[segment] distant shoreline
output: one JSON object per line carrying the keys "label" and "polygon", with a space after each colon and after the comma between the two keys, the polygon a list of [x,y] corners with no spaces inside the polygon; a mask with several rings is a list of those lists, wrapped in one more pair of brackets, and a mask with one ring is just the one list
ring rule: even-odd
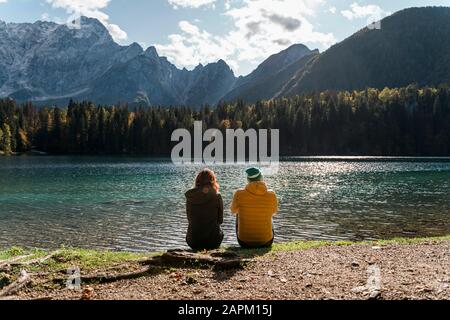
{"label": "distant shoreline", "polygon": [[[288,155],[279,157],[281,162],[300,161],[305,161],[312,162],[317,161],[338,162],[342,161],[351,162],[370,162],[377,161],[400,162],[420,162],[425,161],[450,162],[450,156],[376,156],[354,155]],[[102,158],[142,158],[171,160],[170,155],[151,155],[129,154],[55,154],[39,151],[34,151],[19,153],[18,152],[7,155],[4,152],[0,151],[0,156],[9,157],[58,157],[91,158],[95,157]]]}

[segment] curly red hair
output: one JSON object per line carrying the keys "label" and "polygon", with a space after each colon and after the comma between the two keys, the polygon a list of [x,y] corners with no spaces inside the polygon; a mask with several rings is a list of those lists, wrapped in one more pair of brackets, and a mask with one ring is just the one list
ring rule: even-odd
{"label": "curly red hair", "polygon": [[211,187],[218,193],[220,188],[220,186],[217,181],[216,175],[215,174],[212,170],[208,169],[203,169],[197,176],[195,182],[195,187],[197,188],[201,188],[210,186]]}

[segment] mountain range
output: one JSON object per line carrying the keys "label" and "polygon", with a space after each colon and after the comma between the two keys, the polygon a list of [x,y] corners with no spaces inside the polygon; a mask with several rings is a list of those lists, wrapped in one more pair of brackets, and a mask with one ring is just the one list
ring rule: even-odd
{"label": "mountain range", "polygon": [[126,46],[116,44],[103,24],[95,19],[83,17],[81,21],[82,29],[72,29],[65,25],[40,21],[33,23],[7,23],[0,21],[0,97],[10,97],[20,102],[29,101],[43,105],[65,105],[69,99],[88,100],[103,104],[112,104],[120,102],[148,105],[183,105],[196,107],[207,104],[214,105],[222,100],[229,101],[241,99],[247,102],[325,90],[356,90],[368,87],[380,88],[405,86],[414,83],[421,85],[438,85],[450,82],[450,8],[445,7],[407,8],[380,21],[380,28],[365,28],[322,53],[317,50],[312,50],[301,44],[294,45],[268,58],[250,74],[244,77],[237,77],[223,59],[205,66],[200,64],[193,70],[179,69],[163,57],[159,56],[155,48],[151,47],[146,50],[136,43]]}
{"label": "mountain range", "polygon": [[96,19],[81,17],[81,29],[72,29],[66,26],[50,22],[22,23],[8,23],[0,22],[0,96],[13,98],[18,101],[32,101],[39,104],[64,104],[72,98],[79,100],[87,99],[104,104],[110,104],[120,102],[137,103],[149,105],[186,105],[199,106],[205,104],[215,104],[230,90],[236,81],[233,71],[223,60],[204,66],[200,65],[191,71],[178,69],[164,57],[159,57],[154,46],[145,51],[136,43],[126,46],[121,46],[114,42],[106,28]]}
{"label": "mountain range", "polygon": [[29,101],[42,105],[47,104],[64,105],[72,98],[78,100],[89,100],[103,104],[111,104],[122,102],[149,105],[184,105],[197,107],[206,104],[213,105],[219,102],[230,91],[240,96],[243,91],[259,85],[261,80],[273,75],[298,59],[312,52],[304,45],[295,45],[279,54],[271,57],[249,76],[236,78],[230,67],[222,60],[204,66],[200,64],[193,70],[179,69],[164,57],[160,57],[153,46],[144,51],[137,43],[126,46],[121,46],[114,42],[106,28],[97,19],[81,17],[81,29],[74,29],[51,22],[21,23],[8,23],[0,22],[0,97],[10,97],[20,102]]}

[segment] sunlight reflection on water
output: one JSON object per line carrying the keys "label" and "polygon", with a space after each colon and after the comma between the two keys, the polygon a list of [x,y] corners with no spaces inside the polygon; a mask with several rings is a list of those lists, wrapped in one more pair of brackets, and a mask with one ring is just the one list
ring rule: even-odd
{"label": "sunlight reflection on water", "polygon": [[[65,245],[89,248],[150,251],[184,246],[186,225],[184,192],[191,187],[196,173],[201,167],[177,167],[165,160],[134,158],[28,157],[22,158],[0,158],[0,246],[16,245],[49,248]],[[280,202],[280,212],[275,218],[276,241],[308,239],[351,240],[386,238],[398,236],[430,236],[450,234],[450,161],[443,159],[393,159],[360,157],[336,158],[290,158],[283,162],[278,175],[266,177],[268,184],[277,192]],[[226,208],[225,231],[225,243],[235,245],[234,220],[228,209],[234,190],[245,185],[244,166],[219,166],[213,168],[217,173]]]}

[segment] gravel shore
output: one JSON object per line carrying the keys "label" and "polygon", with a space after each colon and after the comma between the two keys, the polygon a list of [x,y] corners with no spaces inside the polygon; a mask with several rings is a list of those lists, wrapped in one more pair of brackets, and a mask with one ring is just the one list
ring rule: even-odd
{"label": "gravel shore", "polygon": [[210,269],[166,269],[160,273],[131,280],[124,280],[106,284],[83,286],[79,291],[67,289],[63,286],[54,286],[43,285],[43,279],[35,279],[32,285],[20,292],[18,298],[23,299],[79,299],[84,295],[84,299],[120,299],[195,300],[240,299],[249,300],[258,299],[293,300],[316,299],[440,299],[450,300],[450,241],[418,243],[416,244],[395,244],[384,246],[361,245],[339,246],[326,246],[314,249],[285,252],[276,252],[252,257],[251,262],[244,268],[239,270],[217,271]]}

